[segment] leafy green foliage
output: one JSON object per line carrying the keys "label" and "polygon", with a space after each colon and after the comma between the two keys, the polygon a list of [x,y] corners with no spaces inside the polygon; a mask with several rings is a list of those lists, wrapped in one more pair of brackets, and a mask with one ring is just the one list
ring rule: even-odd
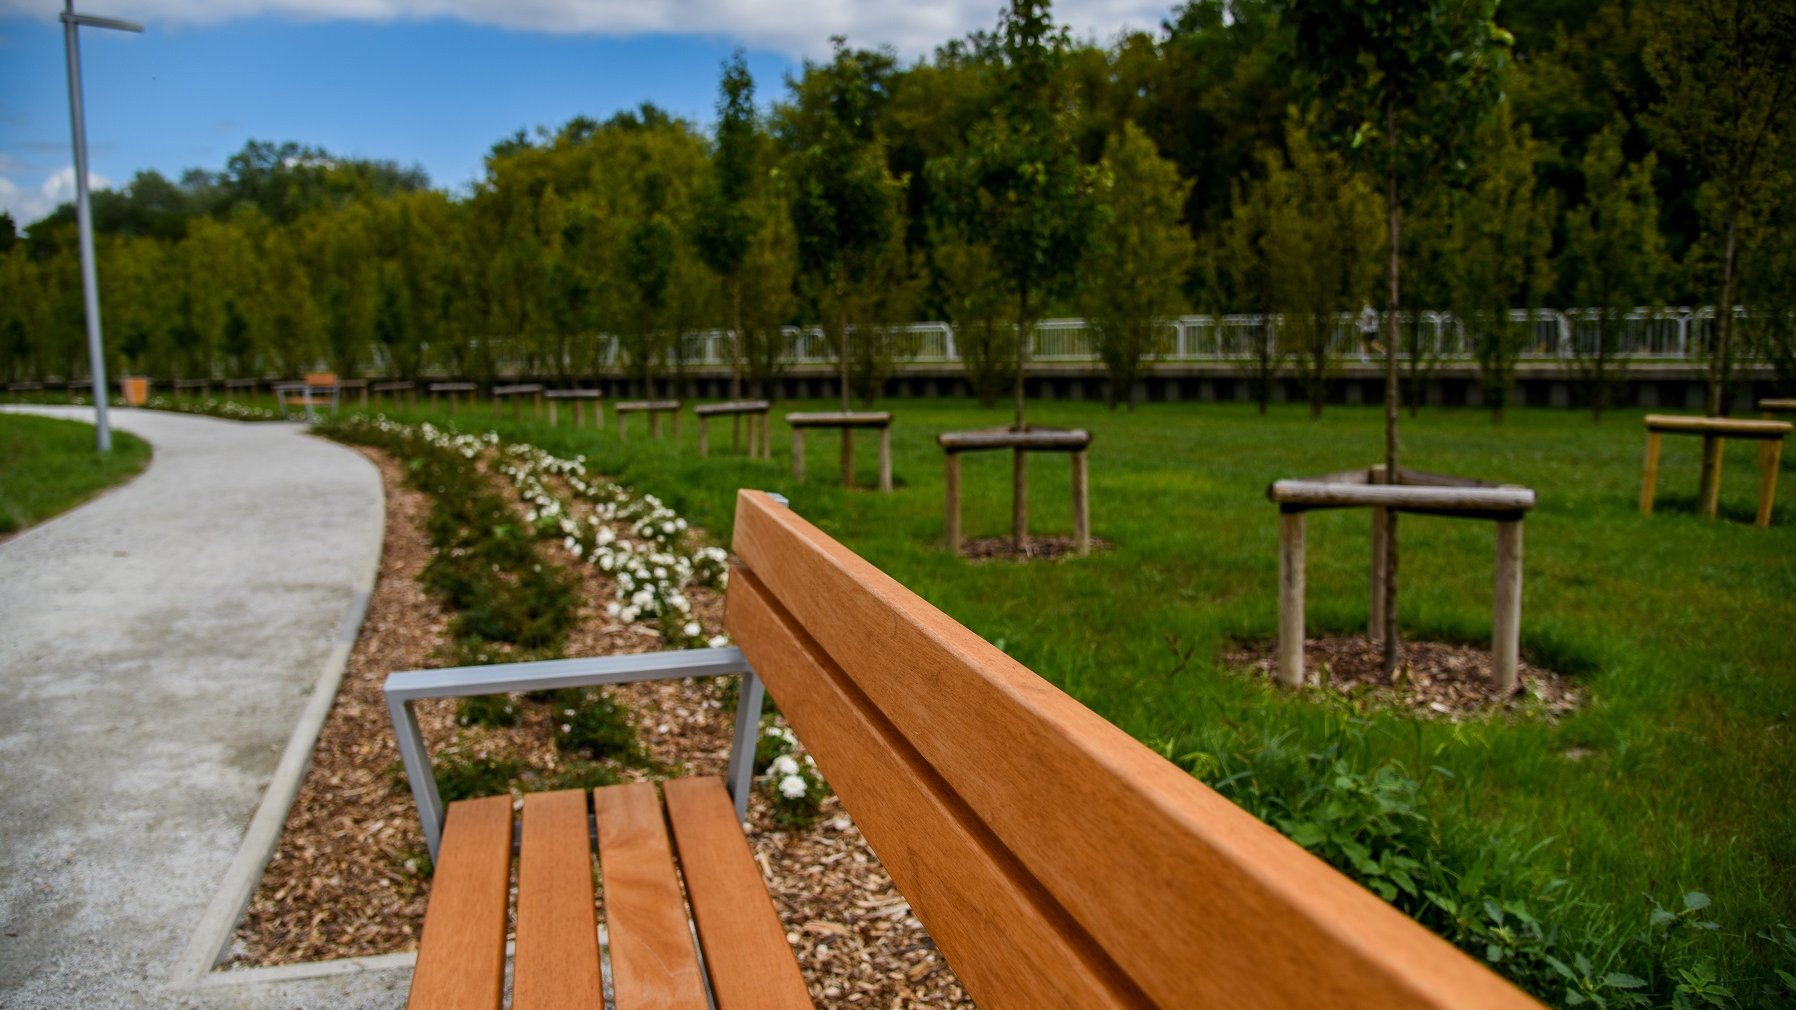
{"label": "leafy green foliage", "polygon": [[509,791],[510,785],[524,770],[524,763],[518,759],[452,756],[438,759],[434,765],[439,793],[445,804],[464,799],[503,794]]}
{"label": "leafy green foliage", "polygon": [[555,741],[557,748],[565,752],[580,753],[593,760],[609,760],[627,764],[641,764],[645,759],[628,708],[611,697],[610,693],[601,689],[566,689],[558,692],[550,699],[551,717],[557,727]]}

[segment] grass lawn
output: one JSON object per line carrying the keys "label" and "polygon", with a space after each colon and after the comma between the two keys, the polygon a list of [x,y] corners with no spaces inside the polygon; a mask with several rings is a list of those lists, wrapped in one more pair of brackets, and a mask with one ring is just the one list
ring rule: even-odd
{"label": "grass lawn", "polygon": [[14,532],[66,511],[102,490],[133,477],[147,465],[151,454],[149,445],[133,435],[113,430],[113,452],[102,455],[95,450],[94,426],[83,422],[0,412],[0,534]]}
{"label": "grass lawn", "polygon": [[[1735,982],[1795,969],[1796,951],[1757,936],[1772,924],[1796,922],[1796,495],[1790,462],[1771,530],[1750,526],[1758,481],[1754,442],[1728,446],[1720,523],[1693,515],[1700,440],[1666,439],[1657,516],[1636,513],[1644,439],[1639,413],[1617,412],[1595,426],[1584,413],[1521,409],[1494,427],[1484,412],[1429,409],[1402,422],[1406,466],[1533,486],[1540,502],[1526,523],[1523,647],[1528,659],[1573,675],[1589,690],[1589,706],[1557,724],[1482,721],[1457,726],[1296,696],[1220,669],[1218,656],[1233,639],[1268,639],[1276,633],[1276,510],[1263,497],[1270,481],[1376,463],[1382,447],[1379,409],[1332,407],[1319,423],[1294,404],[1261,417],[1250,404],[1155,404],[1115,414],[1094,403],[1034,402],[1032,422],[1090,429],[1093,528],[1115,551],[1054,563],[968,563],[944,552],[942,430],[1004,424],[1008,414],[952,400],[892,400],[896,494],[840,489],[832,433],[808,440],[809,481],[794,487],[789,474],[789,430],[776,422],[774,463],[696,453],[695,425],[687,417],[682,445],[649,441],[639,418],[627,444],[606,433],[495,421],[489,408],[464,409],[458,421],[590,460],[588,466],[662,498],[727,544],[734,488],[750,485],[786,493],[796,509],[914,590],[1129,732],[1210,779],[1267,752],[1342,754],[1360,769],[1394,765],[1425,781],[1428,812],[1466,859],[1520,863],[1541,894],[1561,894],[1564,916],[1595,932],[1641,929],[1656,897],[1676,912],[1686,891],[1706,891],[1720,929],[1692,941]],[[1494,534],[1490,523],[1407,516],[1402,523],[1401,625],[1405,636],[1488,642]],[[1312,632],[1363,630],[1367,608],[1368,517],[1364,510],[1310,514],[1308,622]],[[1010,459],[984,452],[963,462],[964,527],[968,537],[1008,532]],[[1067,459],[1042,455],[1031,465],[1031,522],[1036,532],[1071,532]],[[876,479],[875,442],[865,435],[855,454],[862,483]],[[794,402],[777,409],[830,409],[833,403]],[[1755,990],[1733,994],[1745,1006],[1762,998]],[[711,442],[728,446],[727,421]]]}

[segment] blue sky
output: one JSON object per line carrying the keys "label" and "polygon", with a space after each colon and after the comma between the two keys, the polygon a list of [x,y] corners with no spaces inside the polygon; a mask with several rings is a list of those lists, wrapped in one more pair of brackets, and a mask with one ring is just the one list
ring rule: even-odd
{"label": "blue sky", "polygon": [[[143,21],[144,35],[82,28],[82,52],[93,184],[123,184],[138,170],[154,169],[172,177],[193,166],[216,170],[249,139],[295,140],[340,154],[422,165],[435,186],[456,191],[480,175],[482,158],[493,143],[522,127],[555,126],[580,113],[600,119],[648,100],[701,125],[711,121],[720,64],[737,47],[744,48],[763,105],[784,93],[783,76],[828,51],[830,34],[841,32],[855,45],[893,44],[907,58],[925,54],[934,44],[995,23],[998,0],[634,0],[112,0],[79,0],[77,10]],[[0,206],[24,225],[73,196],[67,88],[58,0],[0,0]],[[1056,14],[1080,35],[1107,39],[1126,26],[1153,28],[1169,5],[1133,0],[1076,0],[1056,6]]]}

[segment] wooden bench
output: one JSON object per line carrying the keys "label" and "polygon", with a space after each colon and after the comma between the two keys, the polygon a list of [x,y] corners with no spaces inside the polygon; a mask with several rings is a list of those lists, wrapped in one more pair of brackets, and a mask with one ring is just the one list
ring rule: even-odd
{"label": "wooden bench", "polygon": [[603,429],[602,393],[595,389],[560,389],[545,391],[543,395],[548,401],[549,423],[552,428],[558,425],[558,403],[563,400],[571,401],[573,408],[573,425],[577,428],[583,425],[584,402],[590,400],[593,404],[595,429]]}
{"label": "wooden bench", "polygon": [[673,437],[677,442],[680,432],[680,414],[681,402],[677,400],[640,400],[618,402],[613,409],[619,424],[618,432],[620,440],[627,440],[627,415],[631,413],[646,413],[649,417],[649,431],[651,437],[659,439],[662,435],[662,427],[661,418],[663,414],[671,414],[673,418]]}
{"label": "wooden bench", "polygon": [[1759,528],[1768,528],[1771,520],[1783,440],[1794,429],[1790,423],[1771,420],[1735,420],[1726,418],[1668,415],[1647,415],[1644,421],[1648,436],[1639,511],[1644,515],[1652,515],[1655,496],[1662,434],[1700,435],[1706,442],[1713,440],[1718,443],[1709,458],[1712,468],[1707,485],[1709,495],[1699,503],[1700,514],[1711,519],[1717,517],[1722,466],[1726,440],[1732,438],[1769,441],[1771,449],[1758,455],[1763,471],[1755,521]]}
{"label": "wooden bench", "polygon": [[893,415],[888,412],[803,412],[786,414],[786,420],[793,430],[793,475],[795,482],[803,483],[805,466],[805,431],[810,428],[841,429],[841,474],[844,487],[853,487],[853,430],[857,428],[876,428],[879,433],[879,491],[890,492],[893,488],[892,477],[890,431]]}
{"label": "wooden bench", "polygon": [[740,450],[741,418],[746,417],[748,421],[749,456],[771,458],[770,436],[768,432],[768,416],[771,406],[767,400],[744,400],[695,405],[694,412],[698,426],[698,450],[701,457],[709,456],[708,420],[713,417],[727,416],[732,418],[732,451]]}
{"label": "wooden bench", "polygon": [[278,402],[287,407],[304,407],[307,423],[316,421],[315,408],[328,406],[333,414],[337,412],[340,392],[340,387],[336,374],[327,372],[306,373],[303,380],[272,383],[271,388]]}
{"label": "wooden bench", "polygon": [[[665,822],[652,785],[609,787],[592,794],[595,830],[588,831],[588,795],[577,791],[525,797],[520,837],[514,1007],[601,1005],[597,922],[604,922],[618,1007],[705,1007],[705,985],[719,1010],[812,1006],[739,827],[765,685],[954,971],[982,1010],[1233,1007],[1522,1008],[1539,1004],[1101,718],[834,541],[769,494],[745,490],[738,497],[725,625],[739,647],[392,675],[385,688],[436,869],[409,1004],[416,1008],[498,1007],[502,992],[513,821],[509,796],[460,802],[443,818],[411,703],[419,698],[731,673],[742,677],[728,789],[714,779],[663,783]],[[593,909],[590,846],[596,834],[604,915]],[[679,898],[683,879],[695,927]]]}

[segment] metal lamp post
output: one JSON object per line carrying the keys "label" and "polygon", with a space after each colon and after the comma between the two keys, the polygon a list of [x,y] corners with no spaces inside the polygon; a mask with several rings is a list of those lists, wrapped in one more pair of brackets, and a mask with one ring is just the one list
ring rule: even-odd
{"label": "metal lamp post", "polygon": [[81,25],[142,33],[144,27],[133,22],[75,13],[72,0],[65,0],[65,10],[61,15],[65,36],[72,128],[80,257],[82,270],[86,324],[96,419],[97,446],[100,452],[111,451],[111,440],[107,406],[106,383],[88,181],[88,168],[77,28]]}

